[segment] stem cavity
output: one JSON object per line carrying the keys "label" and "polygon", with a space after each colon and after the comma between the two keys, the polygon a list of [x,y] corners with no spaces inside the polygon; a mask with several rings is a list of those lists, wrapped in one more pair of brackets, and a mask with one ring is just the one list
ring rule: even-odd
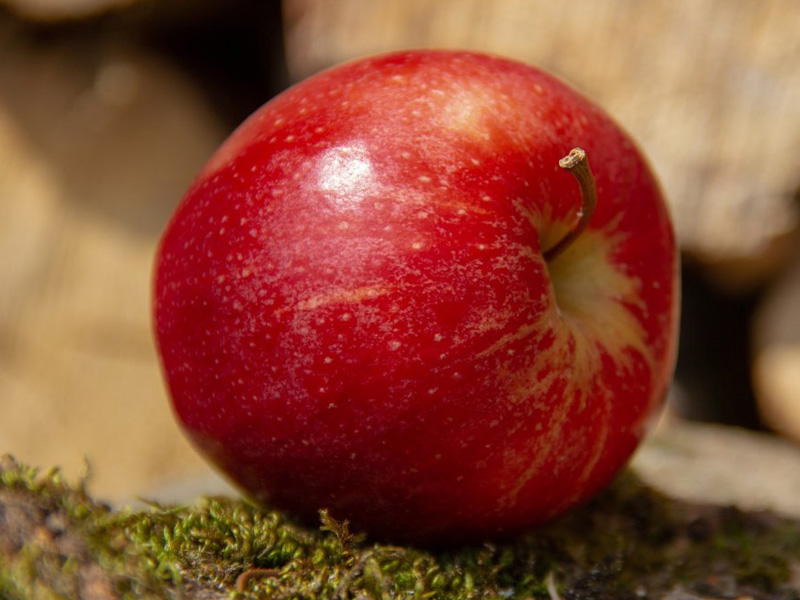
{"label": "stem cavity", "polygon": [[550,262],[563,252],[574,240],[578,238],[588,225],[596,207],[597,199],[595,180],[589,165],[586,153],[582,148],[573,148],[570,153],[559,161],[559,166],[568,171],[575,177],[581,189],[582,201],[582,206],[578,214],[578,221],[566,235],[543,253],[545,261]]}

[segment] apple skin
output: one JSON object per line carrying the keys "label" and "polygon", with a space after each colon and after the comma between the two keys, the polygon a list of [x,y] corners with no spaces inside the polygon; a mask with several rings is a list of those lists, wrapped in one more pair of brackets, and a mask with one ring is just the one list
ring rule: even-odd
{"label": "apple skin", "polygon": [[[157,254],[154,309],[157,343],[177,418],[194,445],[250,497],[313,520],[320,508],[381,540],[434,545],[508,536],[551,519],[590,498],[612,480],[641,441],[666,395],[674,366],[679,293],[678,258],[670,218],[655,177],[632,141],[604,112],[551,75],[503,58],[457,51],[409,51],[348,63],[309,78],[265,104],[234,132],[197,176],[167,227]],[[587,229],[549,265],[542,255],[575,225],[581,205],[581,188],[557,162],[575,146],[585,148],[595,175],[599,203]]]}

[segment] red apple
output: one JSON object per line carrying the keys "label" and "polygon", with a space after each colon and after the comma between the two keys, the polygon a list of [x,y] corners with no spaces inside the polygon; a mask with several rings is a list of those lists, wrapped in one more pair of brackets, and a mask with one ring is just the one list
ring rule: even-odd
{"label": "red apple", "polygon": [[[194,181],[165,231],[157,257],[155,308],[157,342],[177,418],[196,447],[253,498],[313,519],[322,507],[377,537],[402,542],[437,543],[507,535],[548,520],[593,496],[617,474],[641,440],[669,387],[675,355],[678,295],[677,256],[671,221],[654,176],[636,146],[604,112],[558,80],[534,68],[500,58],[464,52],[412,51],[358,61],[321,73],[289,89],[258,110],[221,147]],[[590,158],[595,180],[579,159],[572,175],[558,161],[578,145]],[[596,211],[581,215],[584,202],[589,209],[596,182]]]}

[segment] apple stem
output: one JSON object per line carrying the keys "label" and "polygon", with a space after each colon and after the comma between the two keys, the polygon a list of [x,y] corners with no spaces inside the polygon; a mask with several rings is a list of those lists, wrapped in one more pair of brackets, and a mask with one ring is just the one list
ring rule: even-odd
{"label": "apple stem", "polygon": [[573,148],[568,155],[559,160],[559,166],[568,171],[576,178],[580,187],[582,196],[582,206],[578,214],[579,220],[571,230],[560,240],[543,253],[544,258],[548,263],[563,252],[573,241],[579,237],[589,224],[597,203],[597,197],[595,180],[588,162],[586,152],[580,148]]}

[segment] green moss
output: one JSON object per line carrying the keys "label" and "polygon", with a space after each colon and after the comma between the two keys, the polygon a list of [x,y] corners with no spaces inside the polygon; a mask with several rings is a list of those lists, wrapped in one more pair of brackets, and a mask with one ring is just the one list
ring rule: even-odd
{"label": "green moss", "polygon": [[800,524],[770,515],[756,515],[726,508],[691,505],[664,498],[627,474],[593,502],[552,525],[507,542],[481,544],[435,552],[373,543],[323,511],[319,528],[304,528],[282,514],[228,498],[202,498],[194,506],[153,506],[141,511],[112,510],[88,496],[83,482],[70,486],[57,471],[42,473],[6,458],[0,467],[0,599],[45,598],[222,598],[246,600],[257,598],[469,599],[496,598],[633,598],[644,593],[653,598],[679,588],[707,594],[746,593],[755,598],[800,598],[800,593],[789,585],[792,569],[800,565]]}

